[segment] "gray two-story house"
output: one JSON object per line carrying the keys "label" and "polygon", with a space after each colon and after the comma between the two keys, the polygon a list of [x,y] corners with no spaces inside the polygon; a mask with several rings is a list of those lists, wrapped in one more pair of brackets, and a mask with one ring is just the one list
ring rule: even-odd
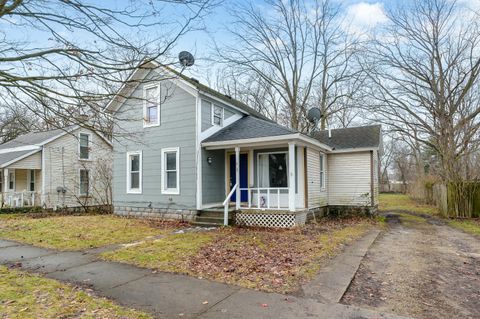
{"label": "gray two-story house", "polygon": [[113,180],[113,200],[115,213],[123,215],[156,216],[208,222],[222,222],[233,210],[238,224],[286,227],[304,224],[308,212],[342,208],[376,209],[378,197],[379,150],[381,146],[381,126],[369,126],[318,132],[312,135],[303,134],[274,123],[246,105],[160,64],[149,62],[136,70],[105,108],[115,114]]}

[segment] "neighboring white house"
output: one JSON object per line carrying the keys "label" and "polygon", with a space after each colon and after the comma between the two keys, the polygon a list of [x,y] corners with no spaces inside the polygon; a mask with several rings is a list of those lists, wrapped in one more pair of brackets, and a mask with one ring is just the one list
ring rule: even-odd
{"label": "neighboring white house", "polygon": [[111,177],[110,179],[112,147],[110,142],[104,137],[90,130],[75,125],[67,128],[26,134],[6,143],[0,145],[0,186],[3,207],[41,206],[47,208],[71,207],[87,205],[99,205],[111,202],[110,195]]}
{"label": "neighboring white house", "polygon": [[114,182],[113,201],[115,213],[122,215],[155,216],[192,220],[200,224],[222,223],[233,216],[227,211],[235,211],[236,222],[241,224],[283,227],[304,224],[308,212],[352,210],[375,211],[378,201],[379,151],[381,147],[381,129],[379,125],[333,130],[329,133],[324,131],[309,135],[300,133],[273,122],[243,103],[203,85],[196,80],[150,61],[135,71],[106,109],[123,119],[116,122],[115,127],[119,136],[114,141]]}

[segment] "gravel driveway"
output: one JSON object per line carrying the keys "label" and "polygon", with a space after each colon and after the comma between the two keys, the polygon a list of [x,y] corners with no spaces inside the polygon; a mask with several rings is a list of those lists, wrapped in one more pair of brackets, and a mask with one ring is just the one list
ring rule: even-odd
{"label": "gravel driveway", "polygon": [[441,220],[426,216],[421,217],[413,215],[389,212],[386,216],[390,229],[378,237],[364,259],[352,283],[342,299],[342,303],[419,318],[480,318],[480,239],[469,235],[444,224]]}

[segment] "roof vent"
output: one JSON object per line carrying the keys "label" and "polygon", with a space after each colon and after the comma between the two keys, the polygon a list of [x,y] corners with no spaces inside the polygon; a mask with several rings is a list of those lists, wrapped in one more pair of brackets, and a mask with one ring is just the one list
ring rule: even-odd
{"label": "roof vent", "polygon": [[199,80],[193,77],[189,78],[194,82],[196,83],[200,83]]}

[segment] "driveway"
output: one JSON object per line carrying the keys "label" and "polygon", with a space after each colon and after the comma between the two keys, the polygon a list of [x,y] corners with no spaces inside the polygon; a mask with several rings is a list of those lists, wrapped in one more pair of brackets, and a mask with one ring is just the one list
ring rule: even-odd
{"label": "driveway", "polygon": [[378,237],[365,256],[355,277],[342,299],[341,303],[418,318],[480,318],[480,240],[444,224],[441,220],[430,217],[396,213],[387,213],[386,217],[391,229]]}

